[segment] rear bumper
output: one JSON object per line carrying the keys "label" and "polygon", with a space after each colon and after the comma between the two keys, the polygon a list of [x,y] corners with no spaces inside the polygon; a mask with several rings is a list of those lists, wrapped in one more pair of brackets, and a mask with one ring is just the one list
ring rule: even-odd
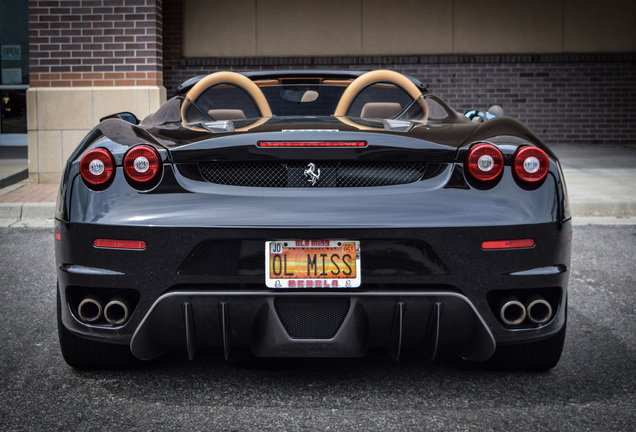
{"label": "rear bumper", "polygon": [[[77,335],[94,340],[130,345],[135,356],[144,359],[153,358],[168,350],[183,349],[192,354],[200,347],[223,347],[227,355],[236,349],[248,349],[260,356],[362,356],[369,347],[387,347],[396,358],[403,347],[420,347],[431,358],[438,349],[446,349],[472,361],[489,358],[497,345],[520,343],[543,339],[557,333],[564,325],[571,243],[571,222],[497,227],[387,229],[253,229],[108,226],[57,222],[56,229],[62,239],[56,242],[57,258],[63,325]],[[351,290],[294,291],[267,289],[264,284],[265,240],[282,239],[334,238],[360,240],[362,255],[362,286]],[[83,295],[94,294],[105,299],[133,292],[130,319],[121,326],[83,324],[77,317],[77,304]],[[522,301],[538,294],[550,300],[554,311],[552,318],[544,324],[511,328],[502,323],[498,315],[499,300],[512,294]],[[291,327],[315,320],[319,302],[345,298],[346,310],[333,335],[296,333]],[[149,247],[142,251],[107,250],[93,247],[93,238],[143,239]],[[529,249],[485,251],[480,248],[484,240],[534,238],[537,244]],[[296,302],[298,314],[280,312],[280,302]],[[328,320],[322,324],[335,325]]]}

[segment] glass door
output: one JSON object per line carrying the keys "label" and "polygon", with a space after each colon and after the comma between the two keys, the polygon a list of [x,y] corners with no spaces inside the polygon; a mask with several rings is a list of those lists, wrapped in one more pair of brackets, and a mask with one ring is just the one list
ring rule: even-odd
{"label": "glass door", "polygon": [[28,19],[28,0],[0,0],[0,146],[27,146],[27,121],[26,92],[29,87]]}

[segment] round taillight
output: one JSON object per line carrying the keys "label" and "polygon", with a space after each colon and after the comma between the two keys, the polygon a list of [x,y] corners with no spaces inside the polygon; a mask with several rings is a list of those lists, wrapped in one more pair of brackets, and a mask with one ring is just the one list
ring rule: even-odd
{"label": "round taillight", "polygon": [[544,151],[535,147],[525,146],[517,149],[513,158],[513,171],[516,177],[523,181],[533,183],[543,180],[547,174],[549,167],[549,161],[548,157]]}
{"label": "round taillight", "polygon": [[145,183],[153,180],[160,174],[161,168],[161,162],[159,154],[155,148],[147,145],[138,145],[129,150],[124,159],[124,171],[128,178],[136,182]]}
{"label": "round taillight", "polygon": [[113,177],[115,173],[115,162],[113,156],[108,150],[101,148],[97,148],[90,151],[83,156],[80,162],[80,173],[85,182],[93,186],[102,186],[109,182]]}
{"label": "round taillight", "polygon": [[504,164],[504,160],[503,155],[500,150],[491,144],[484,143],[480,143],[472,146],[468,152],[465,160],[467,169],[470,175],[476,179],[482,181],[491,181],[497,178],[503,170]]}

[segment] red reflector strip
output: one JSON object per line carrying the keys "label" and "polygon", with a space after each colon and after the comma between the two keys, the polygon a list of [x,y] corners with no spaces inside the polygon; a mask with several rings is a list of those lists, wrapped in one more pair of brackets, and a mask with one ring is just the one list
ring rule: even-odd
{"label": "red reflector strip", "polygon": [[95,247],[101,248],[124,249],[142,250],[146,248],[146,244],[144,241],[132,240],[103,239],[95,239],[93,243]]}
{"label": "red reflector strip", "polygon": [[342,141],[338,142],[330,141],[324,142],[258,142],[256,146],[261,147],[327,147],[365,147],[367,143],[364,141]]}
{"label": "red reflector strip", "polygon": [[516,240],[509,240],[491,241],[487,241],[483,242],[481,247],[486,250],[501,249],[509,249],[530,248],[535,245],[535,241],[532,239],[518,239]]}
{"label": "red reflector strip", "polygon": [[55,240],[60,241],[61,241],[61,234],[57,232],[55,232]]}

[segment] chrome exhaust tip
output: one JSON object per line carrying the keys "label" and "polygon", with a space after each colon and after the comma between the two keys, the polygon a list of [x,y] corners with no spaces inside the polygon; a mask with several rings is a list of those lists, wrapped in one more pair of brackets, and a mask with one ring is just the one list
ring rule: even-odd
{"label": "chrome exhaust tip", "polygon": [[91,323],[99,320],[102,316],[103,310],[102,301],[97,297],[89,295],[82,300],[78,306],[78,313],[80,320],[87,323]]}
{"label": "chrome exhaust tip", "polygon": [[547,323],[553,316],[553,312],[550,303],[540,296],[537,296],[530,299],[526,307],[528,319],[533,323],[539,325]]}
{"label": "chrome exhaust tip", "polygon": [[503,322],[507,325],[513,326],[521,324],[525,320],[527,312],[526,313],[526,308],[517,298],[511,297],[502,302],[500,309],[500,317]]}
{"label": "chrome exhaust tip", "polygon": [[107,304],[104,309],[104,316],[106,320],[109,324],[116,325],[120,325],[124,323],[128,320],[129,314],[130,309],[127,301],[122,298],[116,297]]}

